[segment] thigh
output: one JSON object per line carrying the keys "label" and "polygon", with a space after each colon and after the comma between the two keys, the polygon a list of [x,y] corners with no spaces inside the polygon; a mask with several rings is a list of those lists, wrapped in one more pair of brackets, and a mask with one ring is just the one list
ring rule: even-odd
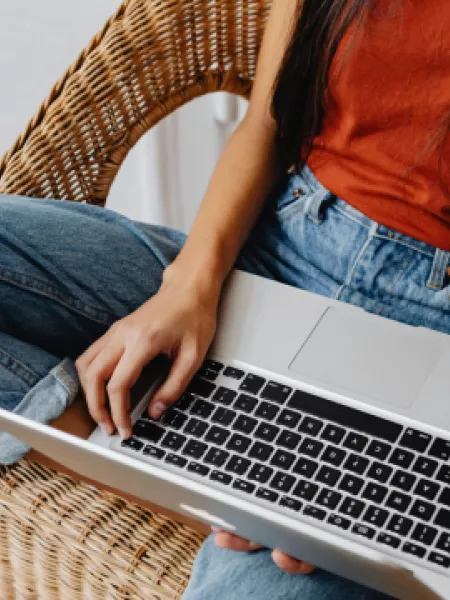
{"label": "thigh", "polygon": [[114,321],[127,315],[141,305],[159,289],[164,269],[176,256],[184,242],[184,234],[167,228],[137,224],[114,212],[96,207],[67,202],[2,196],[0,202],[0,331],[37,346],[58,357],[75,357],[107,330]]}
{"label": "thigh", "polygon": [[240,553],[216,548],[211,535],[202,547],[196,559],[188,587],[182,600],[226,600],[237,598],[241,600],[389,600],[385,595],[318,569],[311,575],[290,575],[280,570],[272,561],[270,552],[266,550],[248,553]]}

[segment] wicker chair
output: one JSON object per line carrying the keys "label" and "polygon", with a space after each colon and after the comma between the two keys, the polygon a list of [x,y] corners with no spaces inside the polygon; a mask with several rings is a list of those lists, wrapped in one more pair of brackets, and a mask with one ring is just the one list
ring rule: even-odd
{"label": "wicker chair", "polygon": [[[35,197],[47,197],[103,205],[115,176],[129,150],[153,125],[189,100],[207,93],[222,90],[249,97],[261,39],[270,7],[270,0],[127,0],[54,87],[30,123],[0,164],[0,192]],[[194,557],[204,536],[193,529],[111,493],[28,460],[23,460],[12,468],[0,468],[0,587],[2,600],[168,599],[179,598],[186,585]]]}

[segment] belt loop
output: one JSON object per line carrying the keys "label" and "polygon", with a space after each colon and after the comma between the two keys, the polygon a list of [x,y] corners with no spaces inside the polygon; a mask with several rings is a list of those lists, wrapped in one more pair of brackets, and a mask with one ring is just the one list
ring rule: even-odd
{"label": "belt loop", "polygon": [[314,223],[319,224],[323,222],[325,214],[325,209],[326,207],[334,197],[331,192],[322,186],[310,196],[306,198],[304,212],[312,219]]}
{"label": "belt loop", "polygon": [[426,283],[427,287],[434,290],[438,291],[443,288],[447,273],[448,268],[450,263],[450,253],[439,249],[436,249],[434,258],[429,277]]}

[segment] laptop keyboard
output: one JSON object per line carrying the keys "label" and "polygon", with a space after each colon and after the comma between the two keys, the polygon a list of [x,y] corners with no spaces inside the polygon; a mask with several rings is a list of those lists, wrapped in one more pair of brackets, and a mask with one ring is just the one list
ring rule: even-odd
{"label": "laptop keyboard", "polygon": [[134,425],[133,438],[120,442],[123,450],[168,464],[208,481],[307,517],[366,541],[434,567],[450,568],[450,442],[382,418],[363,412],[213,360],[206,360],[177,404],[168,411],[160,422],[151,421],[146,410]]}

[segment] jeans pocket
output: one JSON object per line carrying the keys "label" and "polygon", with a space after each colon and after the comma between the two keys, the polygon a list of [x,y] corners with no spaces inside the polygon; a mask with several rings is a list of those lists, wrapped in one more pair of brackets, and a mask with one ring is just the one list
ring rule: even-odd
{"label": "jeans pocket", "polygon": [[292,172],[285,175],[273,191],[273,205],[275,214],[281,219],[285,219],[298,212],[304,206],[306,201],[313,193],[309,188],[307,184],[297,172]]}

